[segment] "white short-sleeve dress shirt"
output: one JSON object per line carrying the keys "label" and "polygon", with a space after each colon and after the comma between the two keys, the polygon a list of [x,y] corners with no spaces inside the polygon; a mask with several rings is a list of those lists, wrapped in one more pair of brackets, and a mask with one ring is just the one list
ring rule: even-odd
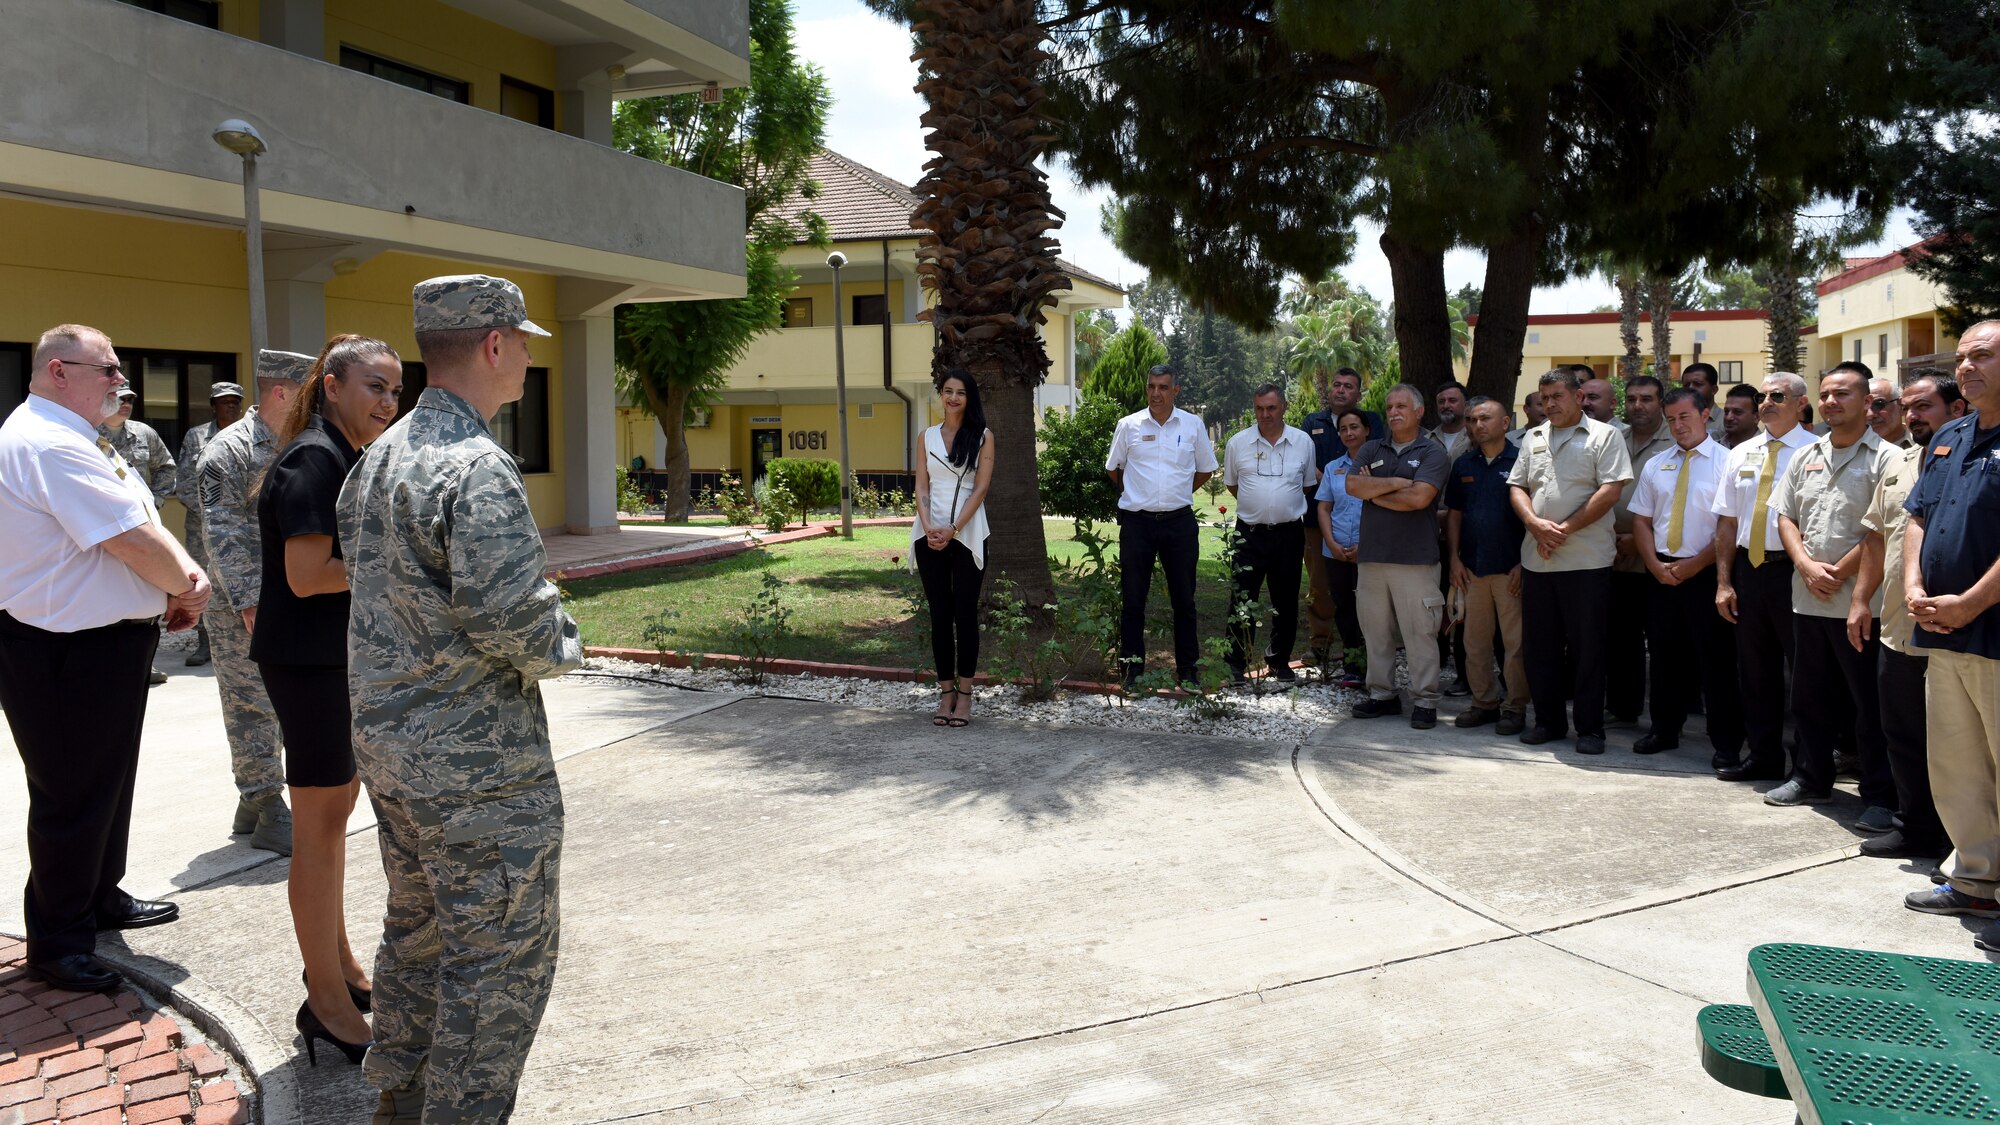
{"label": "white short-sleeve dress shirt", "polygon": [[[1748,548],[1751,541],[1751,517],[1754,512],[1759,483],[1773,439],[1779,443],[1771,476],[1771,496],[1776,497],[1776,485],[1797,452],[1813,443],[1817,436],[1802,426],[1796,426],[1775,440],[1763,429],[1731,450],[1725,463],[1724,475],[1717,488],[1713,504],[1715,514],[1738,519],[1736,546]],[[1785,555],[1777,523],[1778,507],[1767,497],[1765,540],[1767,559]]]}
{"label": "white short-sleeve dress shirt", "polygon": [[140,473],[115,461],[98,446],[95,425],[52,400],[32,394],[0,424],[0,609],[25,624],[53,632],[73,632],[164,614],[167,596],[101,547],[104,541],[158,519],[152,498]]}
{"label": "white short-sleeve dress shirt", "polygon": [[1307,510],[1306,493],[1317,484],[1318,473],[1315,464],[1315,448],[1310,438],[1300,429],[1286,425],[1275,443],[1266,440],[1254,425],[1235,434],[1226,442],[1223,463],[1224,483],[1235,489],[1238,519],[1249,525],[1274,525],[1302,520]]}
{"label": "white short-sleeve dress shirt", "polygon": [[[1699,554],[1713,543],[1718,515],[1713,510],[1713,497],[1722,477],[1729,450],[1710,437],[1689,451],[1676,447],[1653,456],[1638,473],[1638,479],[1629,508],[1631,514],[1651,519],[1656,552],[1682,560]],[[1683,463],[1688,464],[1688,478],[1680,512],[1680,542],[1677,549],[1668,546],[1675,510],[1674,503]]]}
{"label": "white short-sleeve dress shirt", "polygon": [[1163,424],[1144,409],[1120,419],[1115,430],[1105,465],[1106,470],[1122,470],[1123,487],[1118,505],[1121,510],[1167,512],[1192,505],[1193,477],[1197,472],[1212,473],[1217,467],[1213,446],[1200,419],[1188,412],[1175,408]]}

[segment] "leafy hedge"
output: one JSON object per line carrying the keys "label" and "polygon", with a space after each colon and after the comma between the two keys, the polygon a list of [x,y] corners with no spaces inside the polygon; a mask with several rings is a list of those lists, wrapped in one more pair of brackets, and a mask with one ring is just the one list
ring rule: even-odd
{"label": "leafy hedge", "polygon": [[1120,402],[1086,392],[1073,415],[1047,410],[1040,436],[1044,446],[1037,460],[1043,510],[1050,514],[1097,521],[1111,521],[1117,518],[1118,493],[1103,469],[1118,420],[1128,412]]}
{"label": "leafy hedge", "polygon": [[780,458],[767,462],[766,471],[772,484],[783,486],[804,511],[838,507],[840,500],[839,466],[836,461]]}

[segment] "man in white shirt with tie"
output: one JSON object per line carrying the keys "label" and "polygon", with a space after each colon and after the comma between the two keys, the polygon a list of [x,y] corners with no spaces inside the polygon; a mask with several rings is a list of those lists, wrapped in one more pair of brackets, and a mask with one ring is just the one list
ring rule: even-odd
{"label": "man in white shirt with tie", "polygon": [[1744,737],[1732,625],[1715,612],[1716,517],[1711,509],[1729,451],[1711,436],[1707,427],[1708,406],[1699,390],[1680,386],[1665,395],[1665,424],[1676,446],[1655,456],[1639,472],[1630,507],[1636,551],[1655,581],[1647,588],[1646,635],[1650,655],[1651,728],[1633,747],[1635,753],[1648,754],[1676,748],[1687,716],[1685,677],[1698,669],[1714,768],[1737,765]]}
{"label": "man in white shirt with tie", "polygon": [[1255,641],[1256,620],[1237,618],[1256,602],[1260,586],[1268,586],[1273,618],[1270,645],[1262,657],[1272,679],[1289,683],[1298,679],[1289,662],[1296,638],[1306,495],[1318,482],[1314,443],[1302,430],[1284,424],[1286,404],[1281,387],[1267,382],[1253,392],[1255,425],[1232,436],[1224,447],[1224,483],[1237,502],[1232,612],[1228,630],[1231,640],[1230,668],[1239,682],[1245,678],[1250,645]]}
{"label": "man in white shirt with tie", "polygon": [[1772,496],[1776,483],[1796,453],[1816,440],[1800,423],[1807,390],[1804,379],[1794,373],[1774,372],[1763,381],[1759,407],[1763,431],[1731,450],[1711,509],[1717,515],[1716,608],[1724,619],[1736,625],[1738,672],[1749,756],[1744,762],[1715,770],[1720,779],[1732,781],[1784,780],[1787,775],[1782,729],[1787,707],[1786,683],[1793,657],[1792,588],[1793,567],[1780,536]]}
{"label": "man in white shirt with tie", "polygon": [[1173,366],[1161,363],[1149,371],[1147,381],[1148,408],[1122,418],[1116,425],[1105,468],[1119,491],[1121,587],[1121,656],[1124,683],[1129,689],[1143,671],[1145,610],[1156,556],[1165,575],[1172,609],[1177,684],[1197,682],[1198,635],[1195,602],[1195,580],[1199,548],[1198,527],[1192,508],[1192,493],[1211,477],[1218,466],[1207,431],[1197,416],[1172,406],[1180,388]]}
{"label": "man in white shirt with tie", "polygon": [[138,901],[121,889],[148,679],[163,617],[169,630],[192,628],[208,602],[209,581],[162,526],[146,481],[96,431],[118,408],[118,393],[126,383],[122,364],[105,333],[80,325],[61,325],[42,334],[34,351],[29,396],[0,426],[0,699],[26,774],[29,800],[26,828],[30,872],[24,896],[28,974],[64,990],[89,992],[116,988],[121,978],[94,957],[97,931],[158,925],[178,917],[176,904]]}

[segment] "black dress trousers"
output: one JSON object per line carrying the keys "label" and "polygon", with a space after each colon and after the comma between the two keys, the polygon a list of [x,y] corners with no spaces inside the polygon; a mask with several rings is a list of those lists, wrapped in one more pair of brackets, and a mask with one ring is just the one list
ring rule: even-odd
{"label": "black dress trousers", "polygon": [[1127,679],[1142,673],[1145,650],[1145,614],[1156,557],[1165,578],[1171,604],[1177,681],[1194,681],[1199,648],[1195,599],[1195,584],[1199,550],[1199,527],[1191,507],[1168,512],[1119,512],[1122,608],[1121,617],[1121,654]]}
{"label": "black dress trousers", "polygon": [[127,900],[117,885],[124,875],[140,738],[147,703],[148,677],[159,639],[157,622],[125,623],[71,633],[52,632],[25,624],[0,611],[0,699],[24,766],[29,797],[27,836],[30,871],[23,901],[30,962],[94,952],[98,911],[116,912]]}
{"label": "black dress trousers", "polygon": [[1737,597],[1736,649],[1743,716],[1749,750],[1748,766],[1760,773],[1783,774],[1785,764],[1784,725],[1789,703],[1787,686],[1795,649],[1791,604],[1793,566],[1781,549],[1768,553],[1761,568],[1750,565],[1748,549],[1739,547],[1731,578]]}

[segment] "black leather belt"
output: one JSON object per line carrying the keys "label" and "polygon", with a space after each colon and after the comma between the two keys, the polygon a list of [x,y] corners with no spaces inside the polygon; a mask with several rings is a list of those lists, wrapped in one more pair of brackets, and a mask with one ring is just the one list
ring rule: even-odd
{"label": "black leather belt", "polygon": [[1124,514],[1141,517],[1152,520],[1161,521],[1193,513],[1191,505],[1167,511],[1137,510],[1122,510]]}

